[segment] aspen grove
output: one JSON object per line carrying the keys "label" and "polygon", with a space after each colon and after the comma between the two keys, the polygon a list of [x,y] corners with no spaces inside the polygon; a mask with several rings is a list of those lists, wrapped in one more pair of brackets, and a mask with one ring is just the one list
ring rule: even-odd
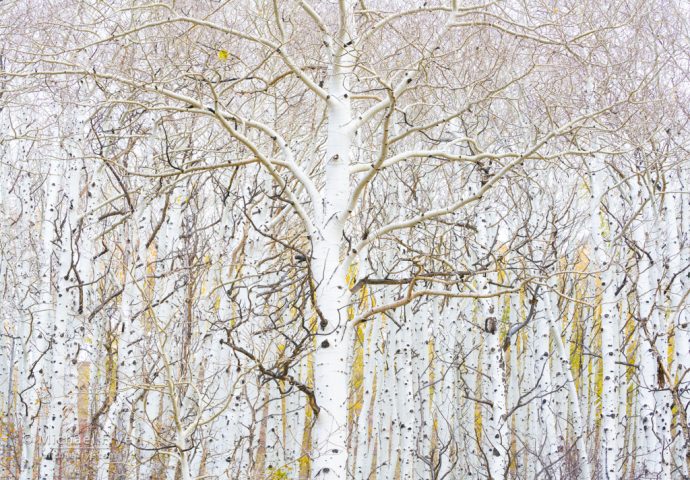
{"label": "aspen grove", "polygon": [[66,0],[4,0],[0,10],[0,478],[24,480],[397,479],[688,479],[690,472],[690,9],[684,0]]}

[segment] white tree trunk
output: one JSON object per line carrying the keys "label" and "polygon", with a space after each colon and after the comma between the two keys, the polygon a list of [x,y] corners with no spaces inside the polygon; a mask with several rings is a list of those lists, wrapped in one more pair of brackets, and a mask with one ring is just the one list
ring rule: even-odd
{"label": "white tree trunk", "polygon": [[602,407],[600,455],[602,478],[606,480],[618,478],[620,453],[618,448],[619,426],[618,418],[620,378],[618,374],[619,350],[619,315],[615,293],[615,284],[617,269],[616,246],[607,243],[603,230],[608,227],[610,239],[614,235],[607,221],[602,221],[601,204],[604,200],[604,189],[607,177],[603,161],[599,156],[595,156],[592,166],[591,179],[591,189],[592,195],[590,236],[593,249],[593,269],[600,272],[602,296],[601,315],[602,383]]}
{"label": "white tree trunk", "polygon": [[565,375],[564,382],[567,389],[570,405],[570,409],[572,413],[572,425],[575,437],[580,469],[580,479],[585,480],[592,479],[591,466],[586,444],[587,434],[585,429],[585,425],[581,411],[579,399],[572,373],[569,352],[566,351],[562,338],[562,333],[556,305],[555,305],[551,296],[550,292],[545,292],[546,307],[550,318],[550,327],[551,337],[555,347],[557,355],[557,361],[560,365],[560,371]]}
{"label": "white tree trunk", "polygon": [[[345,50],[334,56],[329,79],[328,128],[325,163],[325,181],[322,210],[317,221],[319,231],[312,233],[312,266],[317,288],[317,302],[322,316],[314,359],[315,397],[321,410],[314,425],[313,436],[314,461],[312,467],[313,478],[318,480],[345,479],[347,462],[347,406],[350,369],[347,363],[352,346],[351,329],[348,324],[345,308],[349,300],[349,291],[345,280],[347,272],[342,269],[340,261],[342,253],[344,221],[348,212],[350,150],[352,135],[348,127],[351,119],[348,79],[352,59]],[[343,30],[340,40],[342,45],[349,32]]]}

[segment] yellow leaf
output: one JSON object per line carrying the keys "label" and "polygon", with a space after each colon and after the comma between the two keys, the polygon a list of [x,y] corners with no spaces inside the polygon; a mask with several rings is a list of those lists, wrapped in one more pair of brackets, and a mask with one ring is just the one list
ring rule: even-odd
{"label": "yellow leaf", "polygon": [[227,50],[220,50],[218,53],[218,57],[219,59],[224,61],[228,59],[229,58],[229,54]]}

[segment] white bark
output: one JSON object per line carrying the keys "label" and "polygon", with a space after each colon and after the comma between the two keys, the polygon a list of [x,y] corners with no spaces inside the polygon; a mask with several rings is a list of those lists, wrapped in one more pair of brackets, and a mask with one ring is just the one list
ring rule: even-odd
{"label": "white bark", "polygon": [[[639,307],[638,316],[640,322],[647,322],[649,334],[657,338],[648,338],[641,327],[639,333],[638,357],[640,366],[639,375],[640,386],[639,399],[639,438],[642,449],[639,455],[639,467],[643,472],[663,478],[669,478],[669,454],[667,442],[669,438],[669,424],[663,410],[664,393],[660,391],[662,379],[658,374],[659,370],[656,359],[652,352],[652,345],[664,356],[666,352],[666,332],[662,328],[662,321],[657,306],[658,268],[643,253],[638,260],[638,279],[636,287]],[[635,241],[646,249],[654,245],[652,235],[646,224],[642,224],[635,230],[634,237]],[[652,217],[648,210],[653,207],[649,205],[644,209],[644,219],[648,222]]]}
{"label": "white bark", "polygon": [[551,360],[550,337],[551,324],[549,304],[544,297],[549,293],[544,291],[536,308],[534,337],[535,349],[534,375],[537,383],[534,414],[536,419],[536,435],[533,441],[534,452],[538,455],[540,464],[537,468],[538,472],[551,472],[558,455],[556,438],[554,413],[551,405],[554,388],[551,382]]}
{"label": "white bark", "polygon": [[602,384],[602,404],[600,458],[603,479],[616,479],[620,474],[618,439],[620,433],[618,416],[620,379],[618,374],[619,352],[619,314],[615,292],[615,281],[618,277],[616,268],[617,264],[617,246],[607,242],[603,229],[609,229],[608,237],[612,238],[615,234],[606,220],[602,221],[601,202],[605,201],[603,190],[607,177],[600,157],[596,156],[592,166],[591,185],[592,200],[591,205],[591,240],[593,251],[593,266],[595,271],[600,271],[602,298],[601,312]]}
{"label": "white bark", "polygon": [[[50,172],[52,176],[48,182],[46,209],[48,213],[44,221],[43,230],[44,251],[47,264],[45,268],[42,289],[43,311],[40,315],[38,329],[47,339],[50,346],[50,366],[43,367],[48,375],[46,381],[50,386],[51,395],[43,437],[42,459],[40,467],[40,479],[45,480],[52,480],[60,446],[61,430],[65,396],[63,377],[67,360],[66,344],[68,305],[66,291],[66,277],[69,270],[70,246],[66,244],[71,238],[63,233],[61,240],[56,236],[53,229],[60,219],[58,202],[60,187],[58,176],[63,174],[56,161],[52,163]],[[60,300],[53,304],[52,284],[52,269],[51,260],[54,242],[60,241],[56,276],[59,285],[56,290]]]}
{"label": "white bark", "polygon": [[[352,345],[352,332],[347,323],[345,308],[349,300],[348,290],[345,280],[346,273],[340,263],[342,252],[344,222],[348,212],[350,148],[353,137],[348,124],[352,121],[348,85],[352,59],[348,47],[339,47],[348,41],[351,33],[345,23],[339,37],[340,45],[335,47],[338,51],[334,57],[328,82],[328,129],[325,159],[325,181],[322,210],[317,223],[319,231],[312,233],[312,260],[317,290],[317,302],[326,325],[320,325],[317,349],[314,357],[315,393],[320,409],[313,431],[313,446],[315,453],[312,474],[316,480],[346,479],[347,451],[347,407],[349,372],[347,363]],[[341,18],[342,22],[347,22],[347,18]]]}
{"label": "white bark", "polygon": [[592,475],[591,466],[586,444],[587,436],[586,426],[581,411],[579,398],[572,372],[569,352],[567,352],[562,339],[562,332],[557,308],[552,299],[550,292],[544,292],[546,308],[550,317],[550,328],[551,338],[555,347],[557,357],[557,361],[560,365],[560,370],[565,376],[563,381],[567,390],[572,416],[572,423],[578,455],[580,474],[579,478],[583,480],[591,479]]}

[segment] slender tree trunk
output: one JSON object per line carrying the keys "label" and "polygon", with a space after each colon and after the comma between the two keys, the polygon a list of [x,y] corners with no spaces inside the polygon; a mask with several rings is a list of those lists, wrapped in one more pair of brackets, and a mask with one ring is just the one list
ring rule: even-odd
{"label": "slender tree trunk", "polygon": [[593,257],[593,266],[595,271],[601,271],[601,338],[602,360],[602,407],[600,453],[602,479],[611,480],[619,477],[618,425],[618,398],[621,379],[618,374],[619,350],[618,346],[619,330],[619,315],[615,293],[614,279],[616,279],[617,251],[615,245],[607,244],[604,234],[605,229],[609,230],[609,237],[613,236],[607,221],[602,220],[601,204],[604,200],[604,189],[607,177],[604,164],[600,156],[595,156],[592,166],[591,181],[592,202],[590,206],[591,216],[590,237],[594,252]]}
{"label": "slender tree trunk", "polygon": [[484,364],[487,387],[485,393],[492,404],[489,416],[486,420],[486,443],[489,447],[486,451],[489,467],[489,477],[493,479],[503,479],[507,469],[508,463],[508,448],[510,440],[506,415],[506,397],[505,364],[503,357],[503,350],[499,342],[500,328],[503,310],[496,301],[490,300],[487,307],[483,308],[483,317],[485,328]]}
{"label": "slender tree trunk", "polygon": [[[356,437],[357,442],[356,453],[356,458],[354,462],[354,473],[357,478],[368,479],[371,473],[372,459],[374,452],[374,444],[377,438],[378,422],[375,414],[377,404],[376,400],[383,392],[375,392],[377,377],[377,364],[376,347],[378,343],[381,327],[380,315],[376,315],[373,319],[364,326],[363,359],[362,405],[356,426],[357,430]],[[372,435],[369,434],[370,424],[372,428]],[[360,270],[362,270],[363,262],[360,262]],[[366,275],[364,271],[360,271],[361,275]]]}
{"label": "slender tree trunk", "polygon": [[534,371],[538,386],[536,393],[540,394],[534,399],[537,427],[537,435],[534,439],[533,448],[541,460],[541,464],[537,470],[547,475],[553,474],[554,464],[557,457],[555,431],[555,422],[553,410],[551,405],[553,388],[551,381],[551,368],[550,331],[551,322],[550,317],[549,305],[545,299],[548,292],[544,291],[537,307],[537,312],[535,316],[535,360]]}
{"label": "slender tree trunk", "polygon": [[[674,443],[675,464],[686,477],[689,473],[688,466],[690,459],[690,438],[687,438],[686,432],[690,425],[682,425],[683,418],[687,419],[689,401],[688,394],[688,370],[690,363],[690,341],[688,324],[689,316],[683,301],[683,296],[689,284],[688,276],[678,273],[690,264],[687,245],[683,245],[679,231],[679,222],[683,227],[680,231],[687,236],[687,228],[690,228],[687,212],[683,212],[679,204],[677,191],[681,191],[682,185],[678,178],[678,173],[674,171],[668,173],[666,193],[664,193],[662,211],[665,229],[664,256],[664,264],[667,265],[666,275],[668,283],[666,287],[666,302],[674,340],[674,354],[672,361],[673,384],[670,388],[676,390],[681,405],[675,404],[676,409],[683,410],[676,413],[676,417],[679,424],[676,428],[678,434]],[[680,212],[682,221],[677,221]]]}
{"label": "slender tree trunk", "polygon": [[[67,325],[70,305],[67,292],[69,271],[71,264],[71,236],[63,229],[54,240],[59,243],[56,282],[56,291],[57,301],[53,304],[51,288],[51,278],[50,269],[46,274],[44,290],[45,319],[44,328],[50,332],[48,336],[51,345],[50,358],[50,367],[46,369],[51,387],[51,398],[49,404],[44,432],[40,476],[41,480],[53,480],[61,446],[62,419],[65,414],[66,400],[66,387],[64,380],[67,359],[67,341],[68,329]],[[60,221],[59,207],[58,203],[60,184],[57,175],[62,174],[55,161],[51,171],[55,176],[49,180],[48,207],[57,225]],[[56,225],[50,224],[45,227],[50,231]],[[47,237],[52,238],[52,231]],[[50,255],[46,258],[50,262]]]}
{"label": "slender tree trunk", "polygon": [[[125,234],[128,238],[124,242],[129,246],[123,259],[123,290],[120,303],[120,319],[118,329],[121,333],[117,342],[118,348],[117,354],[118,364],[116,369],[117,385],[116,397],[104,417],[99,438],[99,444],[96,474],[98,480],[108,480],[111,461],[111,446],[118,419],[129,408],[133,405],[136,391],[131,388],[140,377],[140,371],[142,367],[142,359],[140,347],[136,345],[143,341],[143,324],[133,318],[133,311],[140,295],[137,285],[139,281],[137,277],[145,275],[147,262],[147,250],[145,246],[146,238],[141,237],[146,234],[147,209],[139,205],[134,215],[136,228],[127,229]],[[129,272],[128,265],[142,265]]]}
{"label": "slender tree trunk", "polygon": [[562,337],[562,332],[555,304],[551,298],[550,292],[545,292],[547,307],[550,317],[550,327],[551,337],[554,344],[557,356],[557,361],[560,365],[560,370],[565,376],[564,382],[567,389],[572,417],[572,425],[574,432],[580,468],[580,479],[587,480],[592,478],[591,466],[586,444],[587,434],[580,406],[578,394],[572,372],[569,355],[565,348]]}
{"label": "slender tree trunk", "polygon": [[[638,280],[636,286],[638,301],[638,321],[647,323],[649,332],[652,338],[647,338],[644,328],[638,328],[638,357],[640,366],[639,375],[640,386],[639,399],[640,430],[639,435],[641,450],[638,455],[640,472],[666,479],[665,457],[671,452],[665,451],[665,440],[668,435],[659,410],[664,406],[658,403],[661,398],[660,385],[659,367],[652,352],[654,347],[661,352],[665,352],[661,345],[666,332],[660,330],[661,322],[657,305],[657,284],[656,280],[657,268],[643,252],[638,259]],[[634,239],[644,250],[648,250],[653,244],[647,224],[651,219],[649,211],[650,205],[646,205],[643,212],[644,223],[634,231]]]}

